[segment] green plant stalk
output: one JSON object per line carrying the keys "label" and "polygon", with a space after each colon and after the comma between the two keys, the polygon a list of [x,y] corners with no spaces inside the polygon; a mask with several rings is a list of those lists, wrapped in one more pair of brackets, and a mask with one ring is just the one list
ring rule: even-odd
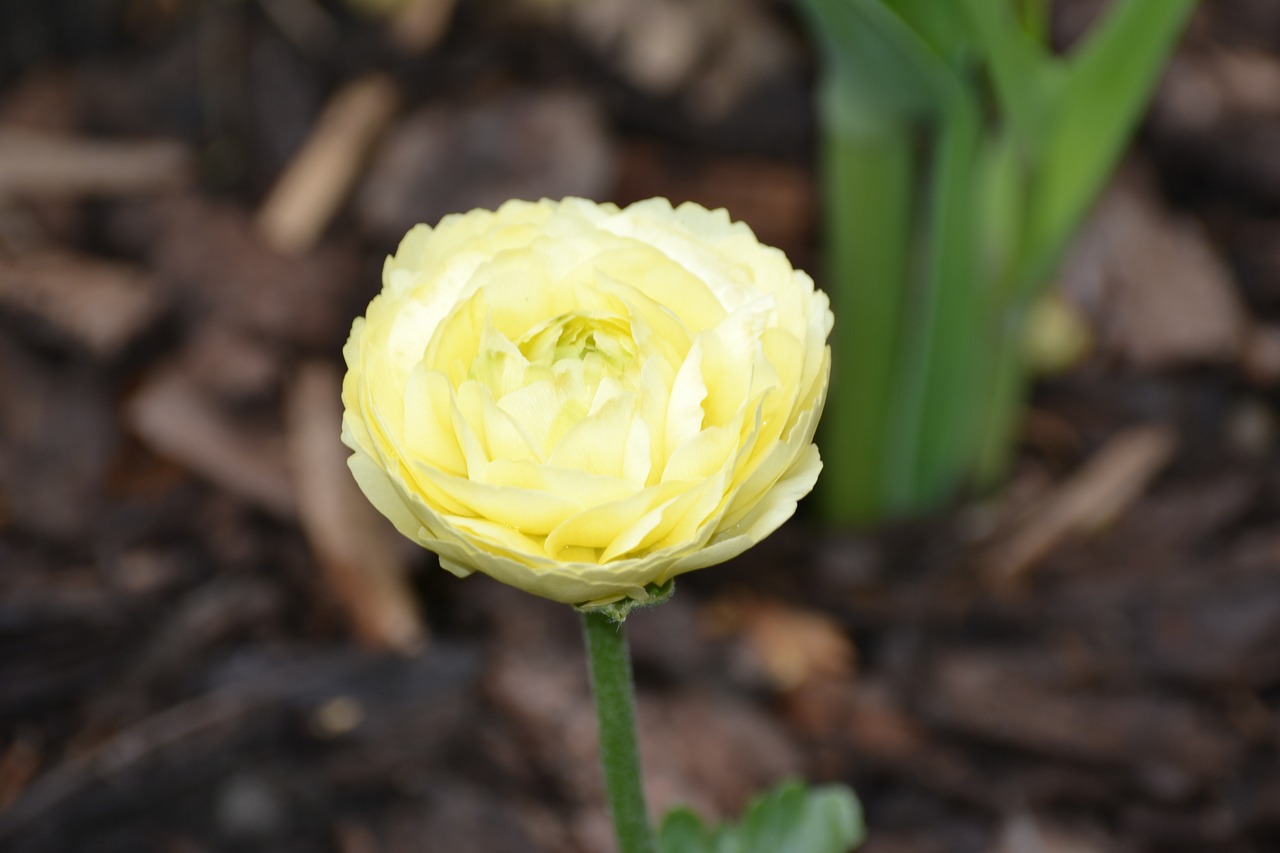
{"label": "green plant stalk", "polygon": [[841,320],[834,332],[833,349],[836,358],[824,421],[827,437],[822,444],[825,466],[842,474],[819,479],[820,508],[827,511],[830,522],[869,521],[879,515],[890,480],[885,450],[891,423],[881,415],[891,407],[897,384],[901,294],[906,287],[914,180],[913,143],[905,127],[868,134],[845,128],[830,128],[824,140],[826,170],[830,184],[826,196],[828,225],[844,238],[831,242],[832,300]]}
{"label": "green plant stalk", "polygon": [[974,106],[960,97],[933,138],[933,149],[920,152],[919,131],[906,124],[865,130],[833,123],[826,127],[827,218],[835,238],[830,243],[832,298],[841,321],[833,345],[833,381],[825,421],[830,427],[822,446],[829,470],[847,473],[823,479],[821,504],[832,521],[860,524],[937,505],[950,496],[955,484],[966,472],[980,442],[984,414],[974,401],[984,395],[984,357],[996,329],[989,309],[994,287],[983,286],[978,270],[975,162],[983,130]]}
{"label": "green plant stalk", "polygon": [[1003,324],[994,331],[987,363],[987,382],[976,408],[983,420],[978,424],[979,434],[972,469],[969,474],[974,485],[982,489],[1003,481],[1009,472],[1015,446],[1026,388],[1029,378],[1023,354],[1024,313],[1013,308],[1006,311]]}
{"label": "green plant stalk", "polygon": [[628,648],[622,623],[613,621],[601,612],[587,611],[582,614],[585,640],[599,728],[599,746],[608,803],[615,831],[619,853],[655,853],[655,846],[649,822],[642,784],[636,734],[633,682]]}
{"label": "green plant stalk", "polygon": [[931,192],[922,229],[927,240],[927,262],[922,271],[924,298],[917,301],[929,310],[917,323],[922,339],[917,348],[924,369],[919,382],[919,403],[898,431],[914,442],[913,466],[903,475],[911,478],[911,505],[930,507],[945,500],[963,473],[975,445],[977,433],[973,400],[981,394],[981,357],[990,340],[988,290],[978,273],[975,161],[980,147],[982,127],[976,106],[963,97],[956,97],[936,132],[928,166]]}
{"label": "green plant stalk", "polygon": [[820,510],[831,523],[862,525],[939,508],[964,488],[990,488],[1007,471],[1029,375],[1023,359],[1025,316],[1116,162],[1196,0],[1118,0],[1070,56],[1054,56],[1046,46],[1049,0],[955,0],[954,5],[922,0],[801,0],[826,61],[821,105],[829,261],[825,279],[839,320],[833,338],[833,374],[821,447],[829,472],[820,485]]}
{"label": "green plant stalk", "polygon": [[[1023,319],[1030,297],[1010,282],[1007,264],[1019,244],[1018,204],[985,214],[986,194],[1001,191],[1019,197],[1017,163],[983,164],[992,154],[976,109],[960,100],[944,120],[921,135],[933,148],[915,156],[921,144],[901,141],[883,146],[839,125],[827,127],[828,221],[840,236],[829,246],[833,299],[841,321],[833,346],[833,382],[826,420],[831,430],[822,446],[829,469],[851,474],[826,478],[822,505],[834,523],[869,524],[884,518],[927,511],[947,502],[963,482],[982,488],[996,483],[1007,472],[1027,379],[1022,359]],[[896,194],[896,203],[867,206],[861,200]],[[1012,169],[1012,174],[994,175],[993,168]]]}
{"label": "green plant stalk", "polygon": [[1035,171],[1028,211],[1028,230],[1014,278],[1025,289],[1039,288],[1052,273],[1068,243],[1121,156],[1162,69],[1197,4],[1197,0],[1114,0],[1105,16],[1066,61],[1060,89],[1052,93],[1051,131],[1042,148],[1034,152]]}

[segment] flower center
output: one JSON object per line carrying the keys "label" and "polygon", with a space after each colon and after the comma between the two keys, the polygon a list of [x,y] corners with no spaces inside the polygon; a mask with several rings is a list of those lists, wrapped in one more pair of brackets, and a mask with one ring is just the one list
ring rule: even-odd
{"label": "flower center", "polygon": [[630,325],[624,319],[615,317],[599,317],[580,314],[564,314],[534,328],[518,342],[518,348],[530,363],[551,367],[567,360],[579,362],[600,361],[609,375],[616,377],[622,373],[636,354],[636,347],[631,335]]}
{"label": "flower center", "polygon": [[508,338],[491,327],[483,334],[478,353],[468,367],[467,378],[486,386],[493,400],[517,420],[531,443],[542,456],[548,456],[568,431],[595,413],[610,400],[620,396],[633,397],[640,392],[643,357],[633,336],[630,319],[618,315],[569,312],[533,325],[521,335]]}

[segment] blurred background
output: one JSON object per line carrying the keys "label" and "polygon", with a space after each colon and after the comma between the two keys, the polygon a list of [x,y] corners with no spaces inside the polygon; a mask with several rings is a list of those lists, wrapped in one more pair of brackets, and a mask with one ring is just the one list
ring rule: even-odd
{"label": "blurred background", "polygon": [[[655,195],[725,207],[824,284],[813,90],[818,61],[794,6],[772,0],[5,0],[0,1],[0,849],[16,851],[582,851],[611,850],[576,614],[480,578],[460,582],[396,536],[353,487],[338,440],[342,341],[380,284],[380,264],[411,224],[512,198],[577,195],[623,203]],[[868,810],[868,853],[1079,853],[1280,850],[1280,460],[1276,446],[1280,351],[1280,5],[1266,0],[1203,0],[1164,75],[1138,137],[1030,324],[1030,351],[1042,376],[1017,431],[1018,457],[1002,486],[930,515],[861,533],[831,532],[807,513],[734,563],[684,579],[671,603],[631,617],[646,777],[655,812],[683,801],[708,816],[736,815],[751,794],[788,775],[852,783]],[[1050,23],[1054,45],[1070,45],[1106,3],[1058,0]]]}

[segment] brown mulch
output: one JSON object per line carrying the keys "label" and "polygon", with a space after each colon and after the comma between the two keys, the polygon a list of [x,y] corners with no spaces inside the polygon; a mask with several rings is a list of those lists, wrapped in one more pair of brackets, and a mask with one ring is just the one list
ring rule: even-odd
{"label": "brown mulch", "polygon": [[[8,851],[542,851],[594,853],[611,849],[595,758],[594,725],[575,614],[479,578],[459,582],[400,540],[359,499],[345,473],[333,406],[349,322],[377,290],[380,261],[411,223],[512,197],[579,195],[627,201],[658,194],[727,207],[806,268],[819,270],[811,58],[792,8],[775,0],[406,2],[389,18],[357,0],[64,0],[0,5],[0,849]],[[647,783],[654,810],[686,802],[707,815],[733,815],[753,793],[788,775],[853,784],[868,810],[868,853],[1280,850],[1280,473],[1275,405],[1280,353],[1280,6],[1243,0],[1203,3],[1123,171],[1063,271],[1063,294],[1094,332],[1090,356],[1036,387],[1017,467],[1000,493],[870,535],[825,533],[804,516],[736,562],[686,579],[670,603],[630,619]],[[1096,2],[1060,2],[1059,30],[1068,39]]]}

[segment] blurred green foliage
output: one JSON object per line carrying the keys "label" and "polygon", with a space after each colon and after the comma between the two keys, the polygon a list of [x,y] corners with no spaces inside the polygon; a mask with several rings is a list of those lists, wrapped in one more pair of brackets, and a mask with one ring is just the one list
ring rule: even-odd
{"label": "blurred green foliage", "polygon": [[854,794],[845,786],[831,785],[808,789],[801,782],[788,781],[754,800],[748,807],[741,822],[708,827],[692,812],[683,808],[672,811],[663,819],[659,834],[659,853],[848,853],[863,842],[865,831],[861,806]]}
{"label": "blurred green foliage", "polygon": [[825,417],[820,507],[833,524],[864,524],[935,509],[967,486],[983,487],[998,480],[1010,456],[1028,372],[1023,346],[1027,316],[1076,229],[1118,160],[1196,0],[1115,0],[1066,56],[1048,47],[1049,0],[800,0],[825,61],[821,97],[829,254],[826,282],[837,312],[832,388]]}

